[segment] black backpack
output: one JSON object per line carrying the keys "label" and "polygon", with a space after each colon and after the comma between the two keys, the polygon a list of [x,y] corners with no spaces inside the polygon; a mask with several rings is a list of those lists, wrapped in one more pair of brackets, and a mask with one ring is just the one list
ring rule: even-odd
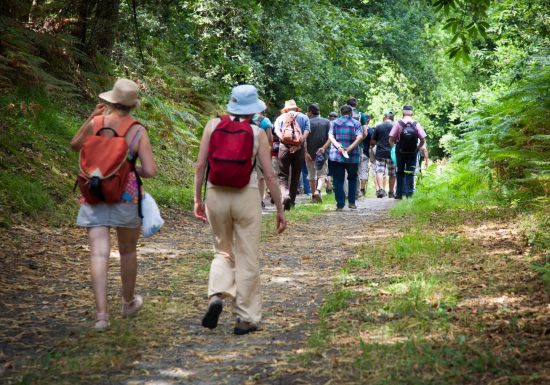
{"label": "black backpack", "polygon": [[401,120],[398,122],[402,128],[399,141],[399,151],[402,153],[415,153],[417,149],[418,143],[418,135],[416,127],[417,122],[415,121],[405,123]]}

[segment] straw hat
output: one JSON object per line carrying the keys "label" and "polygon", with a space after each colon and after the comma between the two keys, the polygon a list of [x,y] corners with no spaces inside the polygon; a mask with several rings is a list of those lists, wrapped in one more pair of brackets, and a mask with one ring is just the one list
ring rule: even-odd
{"label": "straw hat", "polygon": [[112,90],[99,94],[100,98],[110,103],[115,104],[120,104],[129,107],[138,107],[140,103],[138,98],[139,90],[137,85],[134,81],[126,79],[120,79],[115,82]]}
{"label": "straw hat", "polygon": [[241,85],[234,87],[231,94],[229,103],[227,105],[227,111],[232,114],[239,115],[250,115],[264,111],[266,107],[265,103],[258,98],[258,93],[256,87],[249,85]]}
{"label": "straw hat", "polygon": [[295,100],[292,99],[290,100],[285,101],[285,105],[281,112],[284,113],[288,112],[290,110],[301,111],[301,110],[296,104]]}

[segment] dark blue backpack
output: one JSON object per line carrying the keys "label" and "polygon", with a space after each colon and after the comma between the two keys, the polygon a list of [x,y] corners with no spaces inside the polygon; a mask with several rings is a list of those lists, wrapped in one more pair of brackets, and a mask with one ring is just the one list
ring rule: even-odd
{"label": "dark blue backpack", "polygon": [[400,135],[398,148],[401,153],[414,153],[417,151],[418,141],[418,133],[416,127],[417,122],[415,121],[405,123],[401,120],[397,123],[402,127],[402,131]]}

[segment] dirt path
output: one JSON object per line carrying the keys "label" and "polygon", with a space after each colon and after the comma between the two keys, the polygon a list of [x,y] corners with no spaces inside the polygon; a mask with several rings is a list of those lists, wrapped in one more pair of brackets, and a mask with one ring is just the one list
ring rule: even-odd
{"label": "dirt path", "polygon": [[[113,326],[110,331],[99,336],[91,331],[93,312],[93,301],[88,278],[88,246],[80,229],[40,229],[36,227],[17,227],[3,233],[0,278],[0,321],[3,326],[0,336],[0,377],[11,383],[24,378],[45,383],[70,383],[77,378],[80,383],[163,384],[220,384],[267,383],[279,369],[306,341],[324,292],[331,287],[333,278],[347,258],[353,255],[355,246],[367,237],[366,227],[385,217],[394,200],[366,199],[358,202],[359,210],[339,213],[327,212],[305,223],[292,223],[283,236],[269,236],[262,244],[263,323],[260,332],[239,337],[232,334],[233,320],[226,307],[217,330],[207,331],[199,325],[206,301],[207,270],[211,248],[209,228],[195,221],[189,214],[168,213],[166,229],[159,235],[140,244],[139,290],[147,300],[143,314],[131,321],[120,320],[117,252],[112,253],[109,297]],[[307,373],[289,374],[293,378],[279,375],[280,383],[314,383]]]}

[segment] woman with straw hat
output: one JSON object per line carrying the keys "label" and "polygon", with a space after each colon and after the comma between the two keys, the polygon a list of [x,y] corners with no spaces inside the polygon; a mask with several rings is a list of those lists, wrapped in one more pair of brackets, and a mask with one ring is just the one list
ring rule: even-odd
{"label": "woman with straw hat", "polygon": [[[141,222],[138,206],[140,195],[140,178],[148,178],[156,175],[156,168],[148,135],[146,129],[130,116],[130,112],[139,105],[137,83],[127,79],[119,79],[111,90],[98,95],[105,102],[97,106],[72,139],[71,144],[72,150],[79,151],[88,137],[98,133],[98,129],[107,127],[118,133],[123,133],[128,146],[128,161],[132,163],[134,169],[129,174],[122,194],[118,203],[103,203],[91,204],[81,197],[81,204],[77,220],[78,225],[87,228],[91,249],[91,272],[97,312],[94,327],[97,331],[107,329],[110,325],[107,304],[107,274],[110,252],[110,227],[116,228],[120,256],[123,302],[121,312],[123,317],[133,316],[143,307],[143,298],[134,292],[137,272],[137,244]],[[137,158],[141,164],[136,165]]]}

